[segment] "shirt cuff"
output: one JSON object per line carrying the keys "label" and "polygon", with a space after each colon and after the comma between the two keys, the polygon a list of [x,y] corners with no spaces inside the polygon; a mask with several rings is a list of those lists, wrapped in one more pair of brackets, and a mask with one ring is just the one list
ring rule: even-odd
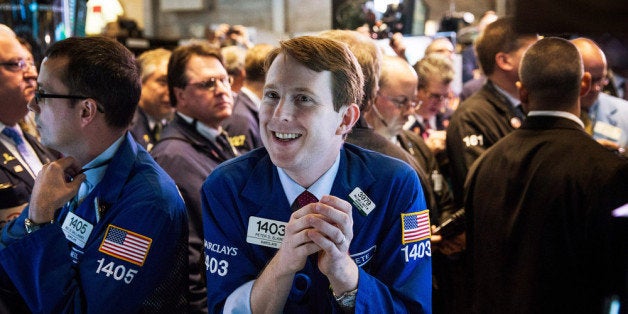
{"label": "shirt cuff", "polygon": [[223,313],[243,314],[247,314],[251,313],[250,299],[252,290],[253,284],[255,280],[252,280],[245,283],[232,292],[227,298],[223,309]]}

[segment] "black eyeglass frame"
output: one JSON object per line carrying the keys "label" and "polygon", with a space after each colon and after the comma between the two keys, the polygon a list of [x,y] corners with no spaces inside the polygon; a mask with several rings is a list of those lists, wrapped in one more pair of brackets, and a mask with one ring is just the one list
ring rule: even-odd
{"label": "black eyeglass frame", "polygon": [[[36,89],[34,99],[36,104],[39,105],[42,100],[47,98],[68,99],[76,99],[80,100],[85,99],[91,98],[90,97],[78,95],[69,95],[53,94],[42,92]],[[102,113],[104,113],[104,109],[98,102],[97,104],[97,110]]]}

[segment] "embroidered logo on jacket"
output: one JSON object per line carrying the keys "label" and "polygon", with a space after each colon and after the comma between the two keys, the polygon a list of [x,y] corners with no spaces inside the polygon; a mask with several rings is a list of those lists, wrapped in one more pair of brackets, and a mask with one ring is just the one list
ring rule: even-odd
{"label": "embroidered logo on jacket", "polygon": [[423,210],[423,211],[411,213],[401,213],[402,233],[402,244],[406,244],[423,240],[430,237],[431,233],[430,229],[429,214],[429,210]]}
{"label": "embroidered logo on jacket", "polygon": [[130,262],[139,266],[143,266],[146,257],[152,242],[152,239],[142,235],[118,227],[113,225],[109,225],[102,243],[99,248],[99,251],[114,257]]}

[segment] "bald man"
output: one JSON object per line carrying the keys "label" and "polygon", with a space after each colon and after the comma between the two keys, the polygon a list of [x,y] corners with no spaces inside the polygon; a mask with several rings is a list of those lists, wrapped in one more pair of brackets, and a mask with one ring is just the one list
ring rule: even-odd
{"label": "bald man", "polygon": [[[477,313],[601,313],[605,299],[625,288],[625,261],[617,260],[627,250],[614,247],[626,243],[625,227],[620,228],[616,224],[622,222],[612,217],[612,211],[628,202],[628,161],[604,148],[584,132],[583,124],[578,117],[580,109],[579,97],[586,93],[591,82],[591,75],[584,72],[577,49],[569,41],[549,36],[529,48],[522,58],[519,88],[520,100],[530,110],[520,129],[515,130],[487,150],[474,164],[467,177],[465,207],[469,223],[467,242],[472,257],[474,309]],[[613,231],[624,232],[619,235]]]}
{"label": "bald man", "polygon": [[592,77],[592,85],[589,93],[580,98],[581,111],[581,118],[585,124],[588,133],[593,135],[596,140],[605,146],[624,153],[628,143],[628,101],[601,92],[608,83],[607,74],[607,61],[604,53],[594,41],[586,38],[578,38],[571,41],[578,49],[582,57],[585,71],[590,73]]}

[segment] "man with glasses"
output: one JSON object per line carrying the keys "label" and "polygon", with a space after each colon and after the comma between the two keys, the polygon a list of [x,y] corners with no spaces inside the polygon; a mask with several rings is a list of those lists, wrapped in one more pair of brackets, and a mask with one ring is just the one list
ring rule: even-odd
{"label": "man with glasses", "polygon": [[176,108],[175,118],[164,129],[160,140],[150,153],[155,159],[176,182],[186,203],[189,219],[190,232],[189,237],[189,290],[190,312],[207,312],[206,290],[201,278],[201,251],[203,247],[200,189],[207,176],[221,163],[239,154],[228,141],[228,136],[221,126],[223,121],[232,114],[233,103],[230,78],[225,68],[220,51],[205,44],[195,44],[175,48],[169,60],[167,77],[171,105]]}
{"label": "man with glasses", "polygon": [[585,130],[603,145],[623,153],[628,145],[628,101],[601,92],[605,86],[609,83],[607,76],[607,61],[604,53],[594,41],[586,38],[578,38],[571,41],[578,49],[582,57],[585,71],[590,73],[592,78],[591,88],[588,93],[580,98],[581,112],[581,118],[585,125]]}
{"label": "man with glasses", "polygon": [[35,99],[28,104],[34,113],[43,144],[62,153],[66,157],[44,165],[36,179],[29,205],[20,216],[3,228],[0,244],[1,289],[17,289],[32,312],[78,313],[113,312],[127,313],[148,312],[183,312],[187,306],[185,295],[186,274],[187,220],[184,204],[173,181],[135,141],[127,130],[139,100],[141,87],[139,71],[133,54],[118,42],[102,37],[75,38],[58,41],[50,47],[42,64]]}
{"label": "man with glasses", "polygon": [[417,92],[417,102],[421,105],[416,109],[416,114],[412,117],[415,122],[408,128],[421,136],[425,139],[428,146],[434,154],[443,153],[445,148],[445,136],[444,132],[449,123],[450,114],[447,110],[447,104],[450,100],[451,90],[451,83],[454,77],[454,73],[453,66],[450,60],[444,56],[436,54],[432,54],[422,59],[416,63],[414,67],[419,78]]}
{"label": "man with glasses", "polygon": [[37,84],[37,72],[30,53],[22,46],[17,38],[8,29],[0,32],[0,152],[0,228],[19,215],[28,202],[37,175],[43,164],[47,163],[54,159],[53,155],[19,125],[20,121],[25,118],[28,112],[27,103],[33,97]]}

